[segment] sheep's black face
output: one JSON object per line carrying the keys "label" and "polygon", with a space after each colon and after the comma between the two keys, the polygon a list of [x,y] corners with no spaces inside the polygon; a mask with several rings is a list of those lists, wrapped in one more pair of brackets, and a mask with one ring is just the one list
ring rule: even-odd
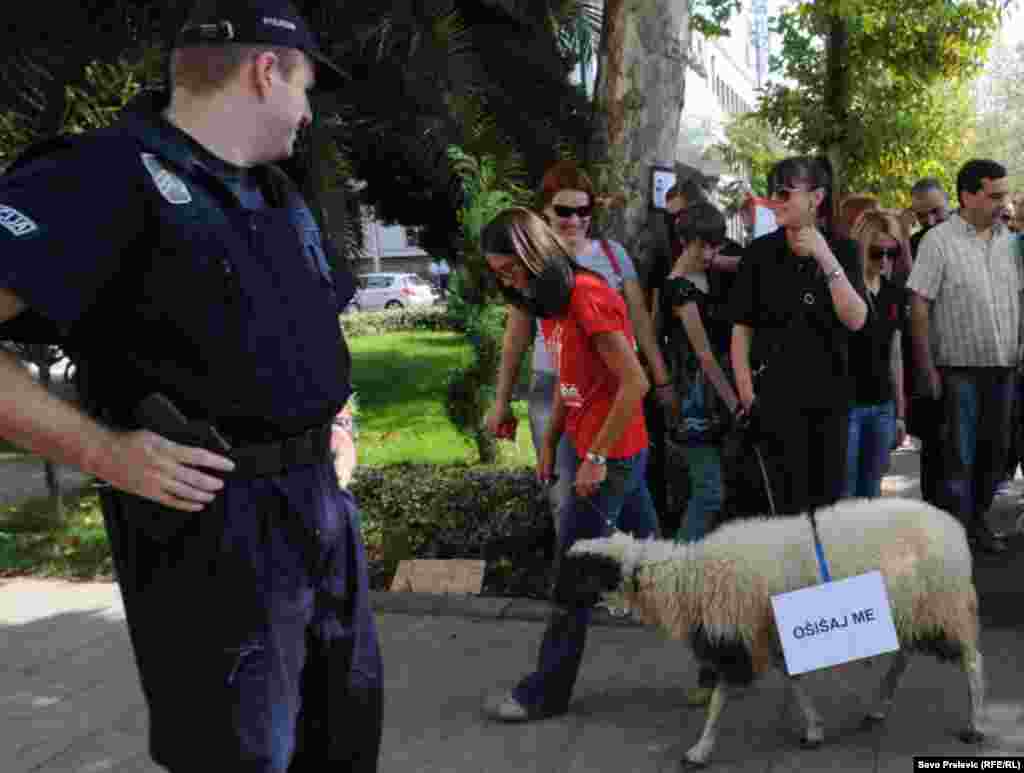
{"label": "sheep's black face", "polygon": [[591,606],[600,601],[603,595],[618,589],[622,582],[622,572],[620,564],[615,560],[607,556],[591,553],[567,554],[562,557],[552,596],[552,601],[563,606]]}

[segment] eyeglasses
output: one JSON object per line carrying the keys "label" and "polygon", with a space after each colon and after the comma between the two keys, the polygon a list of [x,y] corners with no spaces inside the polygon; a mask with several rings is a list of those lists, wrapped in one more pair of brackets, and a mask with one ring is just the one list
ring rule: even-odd
{"label": "eyeglasses", "polygon": [[871,246],[868,252],[870,259],[881,261],[887,259],[893,259],[899,254],[899,248],[895,246]]}
{"label": "eyeglasses", "polygon": [[593,209],[592,205],[588,204],[580,207],[574,207],[562,205],[553,205],[553,209],[558,217],[566,219],[570,218],[576,214],[581,220],[591,217]]}
{"label": "eyeglasses", "polygon": [[808,189],[783,187],[779,187],[772,193],[771,198],[782,202],[788,202],[793,195],[797,193],[809,193],[812,189]]}

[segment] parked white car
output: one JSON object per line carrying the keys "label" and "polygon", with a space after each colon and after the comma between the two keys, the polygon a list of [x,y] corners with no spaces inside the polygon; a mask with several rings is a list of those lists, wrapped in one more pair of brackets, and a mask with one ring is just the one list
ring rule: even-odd
{"label": "parked white car", "polygon": [[409,306],[432,305],[437,301],[436,292],[431,284],[417,275],[410,273],[371,273],[358,276],[359,287],[352,304],[359,310],[391,309]]}

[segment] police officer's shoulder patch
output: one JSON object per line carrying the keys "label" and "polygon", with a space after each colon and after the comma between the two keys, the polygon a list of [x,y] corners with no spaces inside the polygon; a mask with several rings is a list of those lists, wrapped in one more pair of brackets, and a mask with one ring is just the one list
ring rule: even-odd
{"label": "police officer's shoulder patch", "polygon": [[33,220],[23,213],[12,207],[0,204],[0,225],[14,236],[19,238],[24,237],[39,231],[39,227]]}
{"label": "police officer's shoulder patch", "polygon": [[170,203],[178,205],[191,203],[192,199],[191,193],[185,183],[176,175],[167,168],[158,157],[150,153],[141,153],[141,160],[152,178],[163,198]]}

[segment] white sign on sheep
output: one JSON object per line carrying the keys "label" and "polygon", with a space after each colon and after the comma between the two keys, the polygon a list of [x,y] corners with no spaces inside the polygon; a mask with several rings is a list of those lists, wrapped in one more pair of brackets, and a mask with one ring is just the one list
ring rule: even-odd
{"label": "white sign on sheep", "polygon": [[879,570],[774,596],[771,600],[788,674],[795,675],[898,650],[899,645],[883,577]]}

